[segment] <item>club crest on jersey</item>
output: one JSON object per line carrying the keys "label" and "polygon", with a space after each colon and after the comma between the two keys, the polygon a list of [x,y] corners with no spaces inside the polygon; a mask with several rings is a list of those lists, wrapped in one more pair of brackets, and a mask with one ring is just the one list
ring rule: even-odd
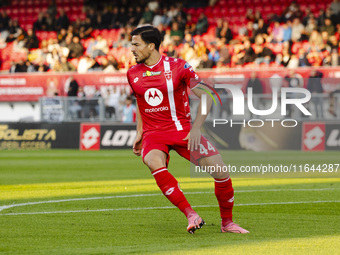
{"label": "club crest on jersey", "polygon": [[192,66],[188,63],[185,63],[184,68],[185,69],[189,68],[190,67]]}
{"label": "club crest on jersey", "polygon": [[168,72],[164,72],[164,74],[167,80],[170,80],[172,77],[172,72],[170,71],[166,71]]}
{"label": "club crest on jersey", "polygon": [[162,74],[161,73],[161,71],[154,72],[152,71],[147,71],[143,73],[143,77],[154,76]]}
{"label": "club crest on jersey", "polygon": [[155,88],[151,88],[147,90],[144,95],[145,101],[151,106],[158,106],[163,100],[163,95],[161,91]]}

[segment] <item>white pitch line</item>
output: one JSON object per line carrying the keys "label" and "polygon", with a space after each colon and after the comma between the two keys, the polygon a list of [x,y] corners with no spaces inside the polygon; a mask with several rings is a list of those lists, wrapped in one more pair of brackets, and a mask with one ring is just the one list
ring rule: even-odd
{"label": "white pitch line", "polygon": [[[166,206],[164,207],[154,207],[122,208],[103,209],[89,210],[81,210],[63,211],[41,212],[36,212],[18,213],[14,213],[0,214],[0,216],[9,216],[26,215],[57,214],[78,213],[96,212],[117,211],[130,211],[149,210],[170,209],[176,209],[176,207],[172,206]],[[304,204],[325,203],[339,203],[340,201],[340,200],[336,201],[306,201],[284,202],[278,202],[260,203],[238,204],[233,205],[236,206],[250,206],[271,205],[278,205],[299,204]],[[191,206],[194,208],[201,208],[218,207],[218,205],[200,205],[196,206]]]}
{"label": "white pitch line", "polygon": [[[7,205],[0,206],[0,212],[4,210],[16,207],[20,207],[25,206],[41,204],[56,203],[67,202],[76,201],[97,200],[104,199],[123,198],[138,197],[159,196],[164,195],[161,193],[157,193],[153,194],[143,194],[121,195],[112,196],[100,197],[78,198],[77,198],[54,200],[43,201],[31,202],[15,204]],[[236,190],[235,193],[267,192],[289,191],[315,191],[336,190],[340,190],[336,188],[320,188],[318,189],[279,189],[257,190]],[[215,192],[186,192],[183,194],[206,194],[213,193]]]}

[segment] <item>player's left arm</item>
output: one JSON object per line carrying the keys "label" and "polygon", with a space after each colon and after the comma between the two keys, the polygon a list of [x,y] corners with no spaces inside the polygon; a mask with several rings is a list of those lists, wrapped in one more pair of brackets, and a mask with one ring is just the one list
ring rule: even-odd
{"label": "player's left arm", "polygon": [[[197,115],[195,120],[194,121],[191,129],[185,140],[188,140],[188,150],[197,150],[200,144],[201,136],[201,132],[200,130],[207,116],[208,115],[202,115],[202,110],[201,112],[202,105],[202,101],[201,99],[198,109]],[[203,90],[204,86],[200,84],[199,84],[191,90],[200,100],[203,94],[208,94]],[[207,102],[206,108],[206,112],[210,112],[210,109],[212,105],[212,99],[211,97],[207,95],[206,98],[206,104]]]}

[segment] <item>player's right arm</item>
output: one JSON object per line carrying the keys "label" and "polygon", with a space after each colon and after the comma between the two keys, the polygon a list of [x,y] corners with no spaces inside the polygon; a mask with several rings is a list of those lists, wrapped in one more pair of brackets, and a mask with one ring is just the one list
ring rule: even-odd
{"label": "player's right arm", "polygon": [[142,135],[143,131],[142,120],[139,110],[138,104],[136,102],[136,120],[137,124],[136,131],[137,131],[135,140],[133,144],[133,153],[138,156],[142,155],[141,154],[142,144]]}

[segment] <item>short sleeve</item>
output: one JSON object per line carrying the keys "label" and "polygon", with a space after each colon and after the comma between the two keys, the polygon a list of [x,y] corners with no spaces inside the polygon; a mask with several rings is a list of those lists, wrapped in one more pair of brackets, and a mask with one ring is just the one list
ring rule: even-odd
{"label": "short sleeve", "polygon": [[194,70],[192,66],[188,63],[183,61],[183,74],[184,72],[183,78],[185,83],[190,89],[194,89],[197,85],[198,86],[201,81],[200,77],[198,75]]}

